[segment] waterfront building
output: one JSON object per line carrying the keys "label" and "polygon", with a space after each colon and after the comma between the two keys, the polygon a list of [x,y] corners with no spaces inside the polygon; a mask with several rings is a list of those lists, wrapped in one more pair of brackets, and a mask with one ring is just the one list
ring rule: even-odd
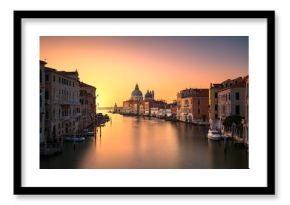
{"label": "waterfront building", "polygon": [[151,116],[162,117],[166,116],[165,115],[165,112],[167,104],[165,101],[161,100],[153,100],[150,102],[150,106]]}
{"label": "waterfront building", "polygon": [[188,122],[208,122],[208,102],[209,90],[207,89],[197,89],[189,88],[191,89],[187,89],[180,91],[177,95],[177,119],[181,121]]}
{"label": "waterfront building", "polygon": [[149,115],[155,117],[158,116],[158,112],[159,108],[157,107],[153,107],[151,109],[150,107],[150,112],[151,114]]}
{"label": "waterfront building", "polygon": [[166,106],[166,108],[159,108],[158,110],[157,117],[163,118],[164,117],[171,117],[172,116],[171,109]]}
{"label": "waterfront building", "polygon": [[249,98],[249,76],[247,76],[244,78],[245,82],[245,118],[243,124],[244,131],[243,132],[244,134],[243,139],[244,137],[244,142],[248,144],[249,137],[248,135],[248,131],[249,115],[249,100],[248,102]]}
{"label": "waterfront building", "polygon": [[[40,66],[44,71],[44,90],[42,83],[43,77],[40,81],[40,92],[44,91],[44,107],[45,112],[44,139],[45,142],[62,143],[64,135],[72,135],[79,134],[83,128],[88,126],[94,121],[96,109],[95,104],[95,89],[94,87],[79,81],[79,75],[77,71],[70,72],[62,71],[57,71],[56,69],[45,66],[46,62],[40,60]],[[40,105],[41,113],[43,110],[42,104]]]}
{"label": "waterfront building", "polygon": [[143,103],[144,109],[144,115],[149,116],[151,115],[151,110],[152,104],[155,100],[154,97],[154,93],[153,89],[152,91],[147,90],[147,91],[144,97],[145,99]]}
{"label": "waterfront building", "polygon": [[45,67],[45,89],[46,125],[46,135],[49,141],[58,142],[62,141],[62,135],[72,135],[78,133],[80,128],[79,126],[80,118],[80,103],[79,96],[80,90],[78,72],[71,72],[57,71],[56,69]]}
{"label": "waterfront building", "polygon": [[243,81],[243,78],[241,77],[237,77],[239,78],[232,79],[228,79],[220,83],[212,83],[210,84],[209,93],[209,120],[210,126],[212,129],[216,129],[220,130],[221,129],[220,112],[218,102],[218,92],[222,90],[223,89],[231,87]]}
{"label": "waterfront building", "polygon": [[177,102],[175,101],[172,103],[168,104],[168,106],[171,111],[171,116],[174,118],[176,118],[177,114]]}
{"label": "waterfront building", "polygon": [[152,101],[144,101],[144,115],[149,116],[151,115],[151,111],[150,111],[152,103],[150,102]]}
{"label": "waterfront building", "polygon": [[45,143],[46,138],[45,135],[45,68],[46,62],[44,61],[40,61],[40,144]]}
{"label": "waterfront building", "polygon": [[119,112],[119,110],[116,103],[115,104],[113,109],[113,113],[115,113]]}
{"label": "waterfront building", "polygon": [[218,106],[220,111],[219,114],[219,118],[222,120],[229,116],[238,116],[245,117],[245,89],[246,85],[245,82],[241,82],[229,87],[220,90],[218,93]]}
{"label": "waterfront building", "polygon": [[123,107],[122,111],[124,114],[128,114],[133,113],[133,102],[135,101],[131,100],[128,100],[123,102]]}
{"label": "waterfront building", "polygon": [[147,91],[144,97],[146,101],[150,101],[154,100],[154,91],[153,90],[151,91],[147,90]]}
{"label": "waterfront building", "polygon": [[131,96],[131,100],[135,102],[142,102],[143,100],[143,95],[140,89],[139,88],[138,84],[136,84],[135,89],[132,91]]}
{"label": "waterfront building", "polygon": [[141,114],[140,111],[140,107],[142,104],[142,102],[140,101],[133,101],[133,114],[137,115]]}
{"label": "waterfront building", "polygon": [[211,82],[209,90],[209,122],[212,129],[220,129],[221,125],[220,126],[220,121],[218,117],[219,110],[218,109],[218,91],[220,91],[223,87],[223,85],[221,84],[212,84]]}
{"label": "waterfront building", "polygon": [[144,102],[139,105],[139,110],[138,114],[140,115],[144,115],[145,111],[145,109]]}
{"label": "waterfront building", "polygon": [[139,88],[138,84],[136,84],[135,88],[132,92],[131,95],[130,100],[124,101],[123,104],[123,112],[129,114],[134,114],[139,115],[140,113],[140,106],[143,102],[143,95],[140,89]]}
{"label": "waterfront building", "polygon": [[81,114],[80,129],[82,129],[86,128],[90,126],[95,122],[96,110],[96,97],[95,92],[96,94],[96,88],[92,86],[82,82],[80,82],[80,104]]}
{"label": "waterfront building", "polygon": [[[243,81],[223,89],[218,92],[218,104],[220,112],[219,113],[219,119],[221,119],[221,128],[222,132],[227,133],[227,135],[229,135],[233,137],[237,137],[242,138],[243,136],[243,132],[242,134],[243,129],[239,127],[242,126],[245,116],[245,100],[246,96],[245,92],[246,88],[246,84],[245,81]],[[224,125],[225,120],[228,118],[234,120],[232,119],[236,119],[240,118],[241,122],[234,122],[236,121],[231,122],[231,125],[225,126]]]}
{"label": "waterfront building", "polygon": [[153,89],[152,91],[147,90],[146,94],[145,94],[143,99],[143,95],[142,92],[139,88],[138,84],[136,84],[135,89],[132,91],[131,96],[129,100],[123,101],[123,105],[122,112],[125,114],[144,115],[150,115],[151,113],[151,108],[153,104],[151,104],[155,101],[154,98],[154,93]]}

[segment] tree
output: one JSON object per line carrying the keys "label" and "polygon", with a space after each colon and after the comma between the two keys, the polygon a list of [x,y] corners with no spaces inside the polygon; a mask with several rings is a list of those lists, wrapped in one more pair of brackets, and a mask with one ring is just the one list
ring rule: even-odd
{"label": "tree", "polygon": [[226,127],[231,127],[233,124],[234,122],[237,127],[242,127],[242,119],[244,119],[240,116],[228,116],[228,118],[227,116],[223,122],[223,125]]}
{"label": "tree", "polygon": [[224,128],[225,126],[226,130],[230,130],[232,133],[233,134],[235,133],[239,135],[237,136],[241,136],[241,131],[243,130],[242,119],[244,119],[240,116],[228,116],[223,122]]}

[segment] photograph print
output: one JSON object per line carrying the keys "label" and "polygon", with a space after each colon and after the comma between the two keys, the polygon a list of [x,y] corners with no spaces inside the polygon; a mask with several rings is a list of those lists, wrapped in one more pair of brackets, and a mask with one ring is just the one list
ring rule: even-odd
{"label": "photograph print", "polygon": [[39,135],[40,161],[40,169],[249,169],[249,137],[248,132],[249,100],[249,40],[248,36],[40,36],[40,131]]}

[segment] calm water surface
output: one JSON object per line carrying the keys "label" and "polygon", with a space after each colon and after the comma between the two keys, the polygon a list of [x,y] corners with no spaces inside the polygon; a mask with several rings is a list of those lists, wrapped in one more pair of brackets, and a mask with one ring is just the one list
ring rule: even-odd
{"label": "calm water surface", "polygon": [[152,118],[151,119],[140,117],[123,116],[118,114],[108,114],[112,117],[112,122],[108,122],[105,127],[97,128],[96,137],[92,137],[81,143],[65,142],[63,153],[58,155],[47,158],[41,158],[40,163],[40,167],[45,169],[86,168],[143,168],[172,168],[206,169],[217,168],[248,168],[248,154],[247,150],[238,146],[232,141],[225,142],[223,141],[216,142],[207,139],[207,127],[199,126],[187,125],[183,123],[170,122]]}

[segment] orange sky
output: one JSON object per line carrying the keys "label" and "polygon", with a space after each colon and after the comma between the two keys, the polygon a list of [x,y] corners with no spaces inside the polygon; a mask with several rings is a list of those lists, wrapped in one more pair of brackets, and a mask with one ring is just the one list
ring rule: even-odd
{"label": "orange sky", "polygon": [[138,82],[141,91],[145,94],[147,90],[155,90],[155,99],[163,99],[170,103],[175,99],[178,91],[189,87],[196,88],[208,88],[211,82],[218,83],[226,79],[235,77],[248,75],[248,37],[64,37],[40,37],[40,59],[48,62],[47,66],[59,70],[72,71],[77,69],[79,73],[81,81],[92,85],[97,88],[96,94],[100,95],[97,100],[100,107],[112,107],[116,101],[118,106],[122,106],[123,101],[129,99],[132,91]]}

